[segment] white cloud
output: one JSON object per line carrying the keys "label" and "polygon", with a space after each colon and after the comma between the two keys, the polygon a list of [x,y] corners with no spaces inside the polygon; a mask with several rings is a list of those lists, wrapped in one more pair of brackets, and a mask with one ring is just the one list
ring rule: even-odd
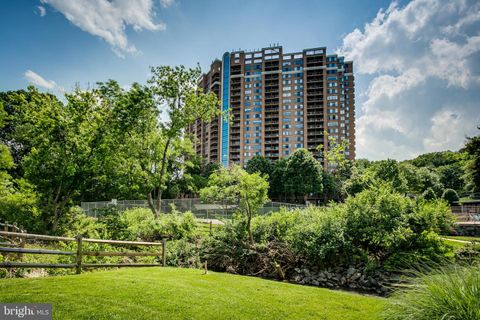
{"label": "white cloud", "polygon": [[47,80],[38,74],[31,70],[27,70],[24,74],[25,78],[31,83],[35,85],[43,88],[52,90],[56,88],[57,84],[52,80]]}
{"label": "white cloud", "polygon": [[175,0],[160,0],[160,3],[163,8],[167,8],[171,6],[175,3]]}
{"label": "white cloud", "polygon": [[129,43],[125,32],[126,26],[131,26],[134,30],[138,32],[142,30],[156,31],[165,30],[166,26],[164,23],[158,23],[154,22],[155,13],[153,0],[89,0],[75,1],[53,0],[41,0],[42,3],[49,4],[64,15],[70,22],[84,31],[101,38],[107,42],[115,53],[121,57],[126,53],[134,54],[138,52],[134,45]]}
{"label": "white cloud", "polygon": [[45,7],[41,6],[37,6],[37,10],[38,14],[42,17],[46,15],[46,11]]}
{"label": "white cloud", "polygon": [[415,156],[419,153],[460,148],[465,139],[465,135],[477,134],[476,127],[480,122],[480,28],[480,2],[473,0],[450,1],[446,0],[414,0],[401,8],[395,1],[385,10],[380,10],[375,18],[364,26],[364,30],[356,29],[344,37],[342,46],[338,49],[338,53],[353,61],[357,85],[363,81],[369,82],[365,96],[357,95],[357,156],[377,159],[389,157],[403,159]]}

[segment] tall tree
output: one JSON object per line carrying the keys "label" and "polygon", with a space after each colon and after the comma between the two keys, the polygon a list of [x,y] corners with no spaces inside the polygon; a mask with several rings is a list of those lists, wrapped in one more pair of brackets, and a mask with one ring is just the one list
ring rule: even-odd
{"label": "tall tree", "polygon": [[[474,193],[480,192],[480,135],[475,136],[467,138],[464,150],[470,155],[470,160],[467,161],[466,168],[467,177],[470,183],[469,189]],[[478,128],[480,131],[480,126]]]}
{"label": "tall tree", "polygon": [[320,163],[313,157],[312,153],[305,149],[297,149],[287,160],[284,175],[284,185],[286,192],[292,195],[297,199],[299,197],[303,197],[310,194],[317,194],[321,193],[323,189],[322,180],[322,168]]}
{"label": "tall tree", "polygon": [[33,183],[41,195],[43,205],[51,214],[50,222],[54,232],[57,227],[66,207],[74,197],[82,194],[97,174],[96,169],[101,168],[106,158],[105,153],[114,152],[105,143],[104,139],[108,134],[110,110],[109,105],[94,91],[82,91],[78,89],[73,93],[65,95],[66,103],[65,105],[53,97],[40,94],[33,88],[29,88],[29,93],[34,97],[24,106],[29,111],[24,113],[25,118],[20,126],[16,129],[21,141],[29,141],[31,148],[30,152],[23,159],[25,175],[28,181]]}
{"label": "tall tree", "polygon": [[203,94],[198,86],[198,80],[201,74],[200,66],[189,70],[183,66],[176,67],[164,66],[151,68],[152,77],[148,81],[153,100],[157,108],[165,113],[164,121],[159,122],[161,142],[159,141],[158,167],[148,169],[155,171],[156,179],[155,183],[152,189],[148,192],[147,197],[150,208],[157,217],[160,215],[162,194],[166,187],[166,180],[168,163],[172,156],[178,151],[177,147],[181,144],[179,140],[186,139],[184,131],[188,125],[193,124],[198,118],[202,121],[207,122],[220,114],[219,101],[214,93]]}

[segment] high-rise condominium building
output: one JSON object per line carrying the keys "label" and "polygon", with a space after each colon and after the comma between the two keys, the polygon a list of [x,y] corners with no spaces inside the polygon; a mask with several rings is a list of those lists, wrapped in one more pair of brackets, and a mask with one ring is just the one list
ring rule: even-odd
{"label": "high-rise condominium building", "polygon": [[337,143],[344,139],[349,140],[349,147],[345,152],[348,158],[353,159],[355,155],[355,126],[354,79],[352,62],[334,54],[327,54],[325,47],[313,48],[291,53],[284,53],[281,46],[272,46],[259,50],[226,52],[220,60],[215,60],[211,65],[209,72],[203,75],[200,83],[206,92],[214,92],[221,101],[221,110],[229,111],[230,117],[220,117],[208,123],[203,123],[199,120],[187,129],[194,137],[196,152],[208,162],[218,162],[225,166],[234,163],[245,165],[254,155],[262,155],[272,160],[287,157],[299,148],[306,148],[322,161],[319,145],[324,149],[330,147],[333,137]]}

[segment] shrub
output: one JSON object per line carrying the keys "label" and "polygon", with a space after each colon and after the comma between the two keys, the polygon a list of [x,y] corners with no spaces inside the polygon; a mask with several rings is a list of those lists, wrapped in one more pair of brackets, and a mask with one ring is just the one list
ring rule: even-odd
{"label": "shrub", "polygon": [[289,211],[282,209],[280,211],[271,213],[270,215],[262,216],[257,216],[253,218],[252,223],[253,235],[256,243],[265,243],[269,241],[286,241],[291,232],[290,232],[297,222],[298,216],[302,212],[299,210]]}
{"label": "shrub", "polygon": [[240,273],[271,275],[275,265],[279,265],[286,270],[293,267],[317,268],[358,266],[372,271],[376,269],[395,271],[426,260],[443,261],[452,249],[447,246],[438,234],[449,229],[453,220],[447,203],[443,200],[427,201],[423,199],[416,201],[397,193],[389,183],[374,183],[371,187],[346,200],[343,204],[332,204],[328,207],[310,207],[300,210],[288,211],[284,210],[265,216],[258,216],[253,219],[252,230],[256,245],[252,247],[246,245],[247,239],[244,220],[232,221],[205,243],[204,256],[212,267],[224,270],[230,269]]}
{"label": "shrub", "polygon": [[297,222],[292,231],[291,242],[293,249],[298,253],[306,257],[309,262],[316,265],[335,264],[351,257],[351,255],[344,254],[351,248],[350,244],[346,238],[346,217],[342,206],[338,205],[330,208],[308,208],[299,212]]}
{"label": "shrub", "polygon": [[84,237],[91,238],[101,238],[103,233],[103,226],[96,218],[90,217],[86,215],[82,208],[77,206],[69,209],[68,213],[65,217],[65,220],[68,220],[68,223],[63,223],[60,225],[62,229],[58,230],[63,234],[67,236],[74,237],[80,234]]}
{"label": "shrub", "polygon": [[10,223],[16,223],[21,226],[29,232],[33,233],[42,231],[44,227],[37,204],[37,196],[31,185],[30,185],[23,180],[16,181],[17,187],[9,192],[0,192],[0,221],[7,221]]}
{"label": "shrub", "polygon": [[410,224],[415,232],[421,232],[425,230],[433,231],[440,234],[441,233],[445,234],[450,232],[453,226],[455,218],[451,212],[451,210],[447,202],[441,199],[431,201],[427,201],[423,199],[419,199],[413,209]]}
{"label": "shrub", "polygon": [[166,262],[168,266],[199,268],[203,265],[200,260],[199,247],[199,243],[190,241],[190,240],[184,238],[179,240],[169,241],[167,243],[167,247]]}
{"label": "shrub", "polygon": [[377,254],[379,258],[398,245],[399,241],[403,241],[408,227],[406,216],[411,207],[411,200],[395,192],[389,184],[375,184],[370,188],[358,194],[354,197],[349,197],[342,208],[346,217],[346,234],[348,241],[351,241],[354,246],[360,247]]}
{"label": "shrub", "polygon": [[384,317],[385,319],[394,320],[414,319],[419,320],[446,319],[457,320],[469,320],[480,319],[480,270],[478,265],[473,265],[469,266],[457,266],[443,267],[429,273],[423,274],[415,274],[405,287],[396,292],[389,300]]}
{"label": "shrub", "polygon": [[454,203],[455,202],[459,201],[459,197],[456,191],[452,189],[446,188],[448,189],[445,189],[442,195],[442,199],[446,200],[450,205]]}
{"label": "shrub", "polygon": [[193,236],[194,231],[196,227],[196,223],[194,215],[190,212],[182,213],[175,211],[169,214],[163,214],[157,220],[152,214],[150,210],[142,208],[137,208],[133,209],[127,210],[120,214],[120,226],[126,226],[124,233],[124,237],[131,240],[140,239],[148,241],[152,241],[159,240],[166,236],[171,237],[174,239],[179,239]]}

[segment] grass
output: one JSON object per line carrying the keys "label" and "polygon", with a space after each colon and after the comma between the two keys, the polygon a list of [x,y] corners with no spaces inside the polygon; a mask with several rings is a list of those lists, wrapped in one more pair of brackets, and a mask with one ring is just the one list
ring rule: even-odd
{"label": "grass", "polygon": [[476,320],[480,319],[480,270],[478,265],[465,266],[467,267],[457,266],[442,267],[427,274],[416,274],[415,278],[411,279],[410,283],[396,293],[388,300],[389,304],[385,310],[385,318],[391,320],[405,320],[409,319],[422,320],[440,319],[461,320]]}
{"label": "grass", "polygon": [[456,240],[471,241],[476,241],[480,242],[480,237],[464,236],[447,236],[444,238]]}
{"label": "grass", "polygon": [[380,319],[380,313],[385,303],[385,299],[344,292],[266,280],[258,278],[211,272],[203,276],[202,271],[194,269],[159,268],[130,268],[73,275],[31,279],[0,279],[0,302],[35,302],[53,303],[53,319],[321,319],[325,320],[342,319]]}

